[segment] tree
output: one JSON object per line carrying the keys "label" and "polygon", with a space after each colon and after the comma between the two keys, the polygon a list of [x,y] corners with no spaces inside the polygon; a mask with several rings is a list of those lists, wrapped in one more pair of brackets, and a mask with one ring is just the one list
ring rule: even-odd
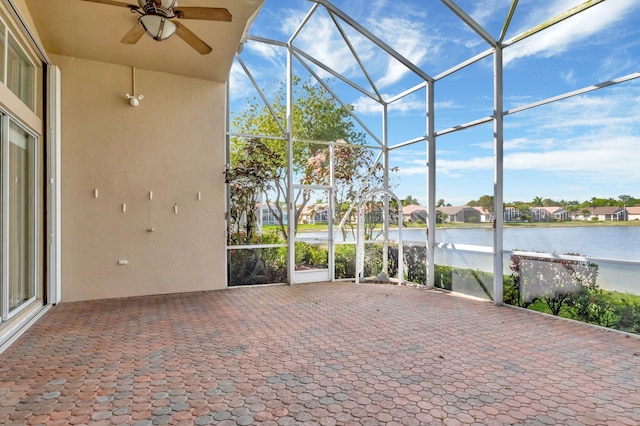
{"label": "tree", "polygon": [[619,199],[623,204],[622,208],[626,210],[627,204],[632,198],[630,195],[619,195]]}
{"label": "tree", "polygon": [[402,201],[404,206],[409,205],[420,205],[419,201],[411,195],[409,195],[403,200]]}
{"label": "tree", "polygon": [[478,206],[482,207],[485,210],[492,214],[493,214],[494,210],[494,197],[492,196],[486,195],[482,195],[478,201]]}
{"label": "tree", "polygon": [[[373,153],[369,150],[359,146],[347,145],[346,141],[339,139],[334,146],[333,152],[334,162],[334,182],[335,216],[337,221],[341,221],[345,215],[350,214],[341,230],[344,238],[348,232],[355,233],[355,211],[352,207],[352,203],[357,200],[359,196],[375,188],[382,187],[383,167],[381,163],[373,164]],[[316,152],[316,155],[308,159],[303,180],[303,184],[327,184],[329,180],[330,164],[330,147],[324,147]],[[296,221],[299,217],[299,213],[308,200],[304,198],[304,190],[297,195],[303,195],[302,199],[296,199],[297,212]],[[391,210],[397,209],[397,204],[393,201],[390,205]],[[391,171],[397,171],[394,167]]]}
{"label": "tree", "polygon": [[[349,112],[336,102],[324,88],[310,80],[305,82],[295,76],[293,80],[292,133],[296,140],[309,141],[334,142],[334,175],[337,212],[344,213],[357,195],[380,178],[382,166],[373,164],[373,153],[362,146],[365,139],[364,133],[357,131]],[[287,199],[288,195],[287,172],[287,145],[284,140],[286,125],[286,88],[283,82],[276,91],[271,109],[256,98],[247,100],[247,107],[232,118],[233,131],[242,135],[267,135],[273,137],[232,137],[230,150],[231,168],[249,169],[260,175],[259,179],[263,184],[253,189],[264,195],[267,208],[275,219],[281,236],[287,239]],[[292,167],[295,179],[305,185],[329,184],[330,147],[327,143],[294,142]],[[295,216],[293,220],[297,224],[304,208],[310,201],[312,195],[309,190],[304,189],[297,192],[292,202],[295,206]],[[371,168],[374,169],[370,179],[366,179]]]}
{"label": "tree", "polygon": [[577,205],[568,205],[566,208],[566,209],[569,213],[570,216],[573,221],[575,218],[576,213],[578,210],[579,209]]}

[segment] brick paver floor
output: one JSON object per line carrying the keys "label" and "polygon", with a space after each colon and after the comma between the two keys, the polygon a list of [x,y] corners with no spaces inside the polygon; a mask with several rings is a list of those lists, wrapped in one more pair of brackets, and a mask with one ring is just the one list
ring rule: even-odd
{"label": "brick paver floor", "polygon": [[51,310],[0,357],[0,424],[81,424],[312,425],[524,424],[529,425],[640,425],[640,339],[624,334],[447,294],[417,288],[370,284],[328,283],[236,289],[211,292],[59,304]]}

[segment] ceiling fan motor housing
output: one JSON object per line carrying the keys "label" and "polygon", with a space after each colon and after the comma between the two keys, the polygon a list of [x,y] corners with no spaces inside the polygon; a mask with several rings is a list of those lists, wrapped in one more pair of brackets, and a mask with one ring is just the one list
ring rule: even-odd
{"label": "ceiling fan motor housing", "polygon": [[138,0],[138,3],[145,14],[156,15],[162,16],[168,18],[173,18],[174,16],[173,8],[177,6],[177,0]]}
{"label": "ceiling fan motor housing", "polygon": [[146,33],[156,41],[160,41],[165,40],[171,36],[176,32],[178,26],[169,20],[175,17],[173,9],[177,4],[177,0],[137,0],[143,10],[142,16],[140,16],[139,21]]}

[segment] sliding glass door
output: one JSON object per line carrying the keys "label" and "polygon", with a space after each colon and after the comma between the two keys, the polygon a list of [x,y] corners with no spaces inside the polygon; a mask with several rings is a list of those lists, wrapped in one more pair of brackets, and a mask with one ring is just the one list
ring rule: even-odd
{"label": "sliding glass door", "polygon": [[2,263],[3,267],[1,293],[2,302],[1,306],[2,319],[6,320],[37,297],[36,277],[36,231],[37,227],[36,184],[37,180],[36,139],[5,115],[2,119],[2,185],[1,189],[3,204]]}

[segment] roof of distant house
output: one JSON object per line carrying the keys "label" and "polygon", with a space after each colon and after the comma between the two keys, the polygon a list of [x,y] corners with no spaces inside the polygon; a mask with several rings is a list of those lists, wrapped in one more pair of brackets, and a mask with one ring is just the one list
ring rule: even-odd
{"label": "roof of distant house", "polygon": [[589,212],[593,215],[600,215],[613,214],[621,210],[622,210],[622,208],[617,206],[605,206],[603,207],[599,207],[591,208]]}
{"label": "roof of distant house", "polygon": [[474,206],[473,208],[478,211],[483,215],[491,215],[491,213],[483,207],[479,206]]}
{"label": "roof of distant house", "polygon": [[560,207],[556,206],[546,206],[542,207],[536,207],[538,208],[546,211],[550,213],[551,214],[553,214],[559,211],[563,210],[565,210]]}
{"label": "roof of distant house", "polygon": [[634,206],[632,207],[626,207],[627,212],[630,214],[636,215],[640,215],[640,206]]}
{"label": "roof of distant house", "polygon": [[454,215],[458,214],[458,213],[464,209],[468,209],[472,207],[466,206],[442,206],[437,208],[437,209],[441,214]]}
{"label": "roof of distant house", "polygon": [[418,211],[427,211],[426,207],[418,205],[405,205],[407,206],[403,206],[402,211],[403,211],[403,215],[409,215],[414,213]]}

